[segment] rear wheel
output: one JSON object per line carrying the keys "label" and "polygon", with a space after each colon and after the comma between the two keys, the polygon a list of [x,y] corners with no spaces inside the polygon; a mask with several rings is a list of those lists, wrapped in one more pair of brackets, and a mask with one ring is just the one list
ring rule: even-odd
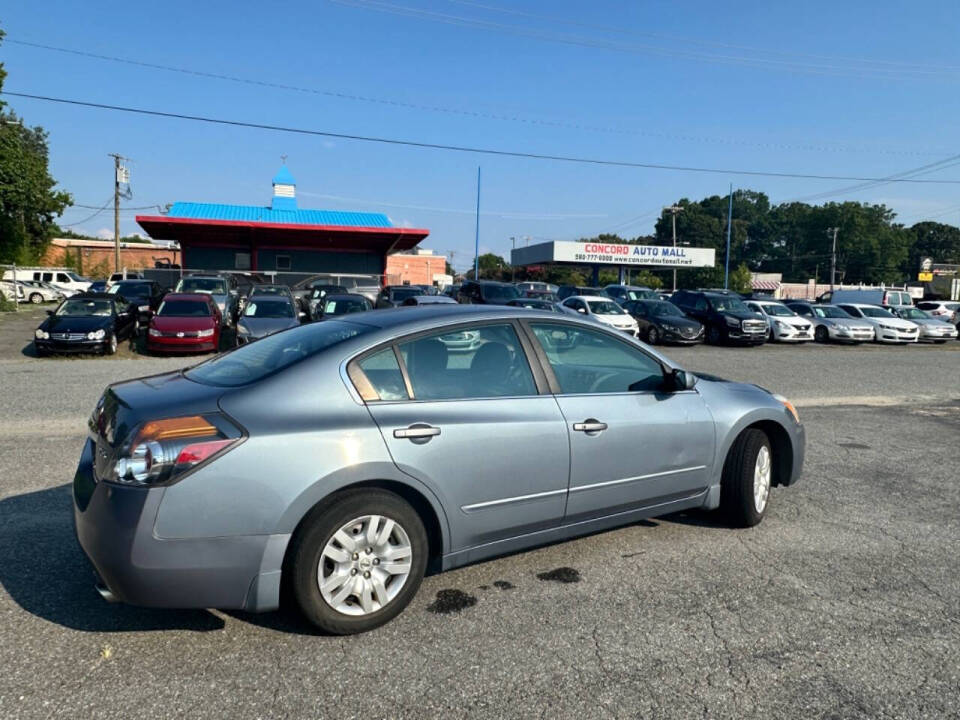
{"label": "rear wheel", "polygon": [[721,508],[730,524],[736,527],[750,527],[756,525],[763,519],[768,503],[772,480],[773,454],[769,440],[764,432],[758,429],[748,429],[739,436],[730,450],[725,463],[721,483]]}
{"label": "rear wheel", "polygon": [[116,353],[118,345],[117,337],[115,333],[111,333],[106,343],[105,348],[105,353],[109,355],[113,355]]}
{"label": "rear wheel", "polygon": [[828,342],[829,338],[828,332],[826,328],[822,326],[818,326],[815,330],[815,339],[817,342],[824,343]]}
{"label": "rear wheel", "polygon": [[335,634],[351,634],[369,631],[386,623],[398,615],[415,596],[425,572],[428,556],[428,541],[422,521],[410,505],[394,494],[383,490],[358,490],[346,492],[330,503],[317,507],[305,521],[291,548],[291,589],[301,611],[309,621],[324,631]]}

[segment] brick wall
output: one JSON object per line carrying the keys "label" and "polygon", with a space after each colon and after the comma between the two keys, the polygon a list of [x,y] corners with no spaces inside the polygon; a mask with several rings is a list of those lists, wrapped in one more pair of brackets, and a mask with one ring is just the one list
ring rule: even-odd
{"label": "brick wall", "polygon": [[[77,268],[78,272],[91,276],[105,276],[114,271],[114,249],[110,247],[99,247],[78,246],[66,247],[51,244],[41,261],[42,265],[54,267],[72,266]],[[156,260],[165,259],[175,264],[180,262],[180,254],[178,250],[170,250],[151,247],[137,248],[128,246],[120,250],[120,266],[132,271],[144,268],[153,268]]]}
{"label": "brick wall", "polygon": [[445,273],[446,259],[443,255],[411,255],[400,253],[387,256],[386,273],[390,284],[400,284],[433,285],[433,275]]}

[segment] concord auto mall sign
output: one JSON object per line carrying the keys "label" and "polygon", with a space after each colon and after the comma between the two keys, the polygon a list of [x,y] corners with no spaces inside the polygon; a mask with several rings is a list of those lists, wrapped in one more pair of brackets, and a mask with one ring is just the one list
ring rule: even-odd
{"label": "concord auto mall sign", "polygon": [[713,267],[715,263],[715,250],[704,248],[638,245],[597,242],[582,242],[553,241],[512,250],[511,263],[518,265],[533,265],[553,262],[587,264],[629,265],[671,267]]}

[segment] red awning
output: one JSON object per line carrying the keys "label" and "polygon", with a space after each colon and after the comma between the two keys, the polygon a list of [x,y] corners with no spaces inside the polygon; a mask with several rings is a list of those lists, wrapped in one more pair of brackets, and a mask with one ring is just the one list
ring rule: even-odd
{"label": "red awning", "polygon": [[763,290],[774,291],[780,288],[780,283],[775,281],[753,280],[751,282],[752,289],[757,290]]}
{"label": "red awning", "polygon": [[199,245],[247,245],[253,243],[260,247],[279,246],[294,246],[322,250],[370,251],[384,253],[412,249],[430,233],[426,229],[314,225],[302,225],[169,217],[165,216],[137,216],[136,220],[151,238],[178,241],[182,246]]}

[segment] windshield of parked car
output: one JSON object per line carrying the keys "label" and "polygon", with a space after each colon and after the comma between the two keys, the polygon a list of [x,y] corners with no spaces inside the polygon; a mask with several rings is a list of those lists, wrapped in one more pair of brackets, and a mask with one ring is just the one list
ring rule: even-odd
{"label": "windshield of parked car", "polygon": [[895,317],[893,314],[886,310],[878,307],[859,307],[860,311],[867,317],[880,318],[890,318]]}
{"label": "windshield of parked car", "polygon": [[944,307],[952,311],[956,311],[960,310],[960,303],[948,302],[943,303]]}
{"label": "windshield of parked car", "polygon": [[181,279],[178,283],[175,291],[187,293],[194,292],[199,292],[219,295],[223,295],[227,293],[226,284],[224,280],[216,278],[207,278],[187,277]]}
{"label": "windshield of parked car", "polygon": [[783,317],[796,315],[796,313],[785,306],[780,304],[765,304],[761,306],[767,315],[772,316],[778,316]]}
{"label": "windshield of parked car", "polygon": [[257,294],[264,295],[284,295],[289,291],[287,287],[283,286],[259,285],[252,285],[249,291],[249,295],[253,295]]}
{"label": "windshield of parked car", "polygon": [[621,315],[626,314],[622,307],[612,301],[594,301],[592,300],[587,302],[592,313],[598,315]]}
{"label": "windshield of parked car", "polygon": [[483,285],[482,290],[483,298],[489,300],[499,300],[508,301],[519,297],[519,292],[514,286],[508,285]]}
{"label": "windshield of parked car", "polygon": [[284,299],[277,300],[255,297],[247,303],[243,313],[244,317],[255,318],[291,318],[295,316],[294,308],[288,300]]}
{"label": "windshield of parked car", "polygon": [[208,304],[200,300],[171,299],[163,301],[160,306],[157,313],[159,316],[182,317],[200,317],[211,316],[212,312]]}
{"label": "windshield of parked car", "polygon": [[56,311],[56,316],[111,316],[113,313],[113,301],[105,299],[74,298],[66,300]]}
{"label": "windshield of parked car", "polygon": [[282,333],[277,333],[213,358],[184,372],[188,379],[208,385],[232,387],[253,383],[353,337],[374,330],[372,326],[355,324],[340,320],[331,320],[296,327]]}
{"label": "windshield of parked car", "polygon": [[818,306],[811,308],[816,316],[822,318],[851,318],[852,316],[841,308],[834,306]]}
{"label": "windshield of parked car", "polygon": [[147,297],[151,295],[151,286],[147,283],[132,283],[120,282],[111,286],[107,291],[110,294],[120,294],[127,298],[132,297]]}
{"label": "windshield of parked car", "polygon": [[366,311],[368,308],[367,302],[362,298],[338,298],[325,301],[323,312],[324,315],[339,315]]}
{"label": "windshield of parked car", "polygon": [[391,289],[389,295],[393,301],[401,301],[411,297],[423,295],[424,293],[421,287],[408,287],[406,288],[401,288]]}
{"label": "windshield of parked car", "polygon": [[740,299],[732,297],[718,297],[716,298],[711,298],[711,302],[715,311],[720,312],[749,312],[748,308]]}
{"label": "windshield of parked car", "polygon": [[929,315],[922,311],[912,307],[908,308],[903,308],[899,309],[899,317],[906,319],[919,319],[923,320],[930,319]]}
{"label": "windshield of parked car", "polygon": [[659,302],[654,305],[652,315],[660,317],[682,317],[683,313],[674,304],[667,302]]}
{"label": "windshield of parked car", "polygon": [[626,290],[625,294],[627,299],[631,300],[658,299],[658,294],[652,290]]}

